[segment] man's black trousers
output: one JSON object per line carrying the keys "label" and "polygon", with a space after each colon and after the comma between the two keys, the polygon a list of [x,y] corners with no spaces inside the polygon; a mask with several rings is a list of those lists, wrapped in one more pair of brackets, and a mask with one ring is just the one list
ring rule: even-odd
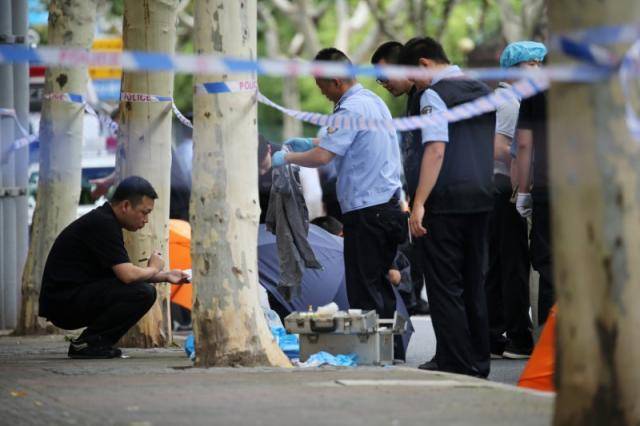
{"label": "man's black trousers", "polygon": [[530,235],[531,245],[530,249],[531,261],[532,266],[539,274],[538,321],[541,326],[544,323],[555,300],[553,282],[553,274],[551,248],[550,211],[548,199],[548,193],[540,191],[536,192],[532,193],[533,202],[532,225]]}
{"label": "man's black trousers", "polygon": [[[408,230],[406,214],[402,212],[396,199],[392,198],[391,202],[349,212],[343,215],[344,235],[344,252],[345,274],[348,299],[351,308],[376,311],[380,318],[392,318],[396,309],[396,299],[390,282],[387,277],[398,249],[398,245],[406,239]],[[401,345],[396,344],[395,358],[404,359],[404,353],[400,351]]]}
{"label": "man's black trousers", "polygon": [[484,287],[488,261],[488,248],[489,212],[466,214],[428,214],[425,223],[428,235],[421,238],[425,255],[424,263],[432,320],[437,342],[437,362],[439,370],[457,373],[487,377],[490,369],[489,334],[486,298]]}
{"label": "man's black trousers", "polygon": [[87,327],[80,337],[90,344],[114,345],[131,327],[137,323],[152,306],[156,298],[156,290],[152,285],[145,283],[139,283],[125,284],[115,278],[86,284],[74,291],[63,303],[57,301],[48,315],[48,319],[56,326],[65,329],[74,329]]}
{"label": "man's black trousers", "polygon": [[510,177],[496,173],[494,181],[496,186],[495,203],[490,222],[489,271],[487,277],[486,288],[490,330],[490,344],[492,353],[502,353],[506,342],[502,334],[506,332],[506,339],[518,348],[532,349],[533,343],[529,313],[529,255],[526,220],[520,216],[511,200],[512,190]]}

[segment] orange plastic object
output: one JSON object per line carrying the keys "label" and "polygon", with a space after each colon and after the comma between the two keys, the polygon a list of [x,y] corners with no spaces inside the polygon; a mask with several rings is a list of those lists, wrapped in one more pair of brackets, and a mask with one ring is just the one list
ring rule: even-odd
{"label": "orange plastic object", "polygon": [[[169,226],[169,265],[171,269],[191,269],[190,245],[191,239],[191,228],[189,223],[183,220],[171,219]],[[171,285],[171,302],[175,303],[187,309],[192,310],[192,284],[186,284],[184,285]]]}
{"label": "orange plastic object", "polygon": [[527,363],[518,383],[518,386],[543,391],[555,391],[554,381],[556,342],[556,306],[554,305],[551,310],[545,324],[539,340],[535,347],[531,357]]}

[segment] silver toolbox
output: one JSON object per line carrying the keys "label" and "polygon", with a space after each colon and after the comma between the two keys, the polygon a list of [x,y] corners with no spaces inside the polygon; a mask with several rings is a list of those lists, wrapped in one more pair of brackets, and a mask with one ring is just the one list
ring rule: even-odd
{"label": "silver toolbox", "polygon": [[293,312],[285,318],[285,327],[290,333],[301,334],[329,333],[344,334],[374,333],[377,329],[378,316],[375,311],[370,311],[360,314],[348,314],[347,312],[339,311],[330,315],[320,315],[309,312]]}
{"label": "silver toolbox", "polygon": [[320,315],[310,312],[294,312],[285,318],[285,327],[288,332],[299,334],[300,348],[300,360],[304,362],[313,354],[322,351],[330,353],[334,355],[354,353],[358,355],[357,365],[387,365],[393,363],[394,353],[393,348],[394,334],[403,332],[405,325],[404,319],[396,317],[392,320],[378,320],[378,316],[373,310],[360,314],[349,314],[345,312],[339,311],[330,315]]}

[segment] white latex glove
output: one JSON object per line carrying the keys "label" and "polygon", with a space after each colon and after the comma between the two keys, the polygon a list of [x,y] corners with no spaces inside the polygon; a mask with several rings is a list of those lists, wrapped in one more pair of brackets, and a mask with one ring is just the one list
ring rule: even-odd
{"label": "white latex glove", "polygon": [[530,193],[518,193],[516,201],[516,209],[520,215],[524,218],[530,217],[532,213],[532,198]]}

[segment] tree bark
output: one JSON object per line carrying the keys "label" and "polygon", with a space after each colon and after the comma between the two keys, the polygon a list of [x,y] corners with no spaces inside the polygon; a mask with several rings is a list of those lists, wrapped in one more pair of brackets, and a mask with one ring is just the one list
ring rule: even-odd
{"label": "tree bark", "polygon": [[[53,242],[63,228],[76,218],[81,186],[81,154],[82,150],[84,105],[53,100],[43,100],[40,123],[40,158],[38,190],[28,257],[23,274],[21,312],[16,334],[32,334],[45,331],[45,322],[38,317],[38,301],[44,265]],[[52,0],[49,6],[48,36],[50,45],[89,49],[93,39],[95,24],[96,2],[85,0]],[[71,68],[49,67],[46,72],[44,92],[48,94],[69,92],[85,94],[88,76],[86,65]]]}
{"label": "tree bark", "polygon": [[[194,95],[194,152],[193,185],[190,209],[193,233],[191,252],[193,263],[194,297],[193,318],[196,352],[196,367],[239,365],[252,366],[262,365],[289,366],[289,361],[276,344],[268,328],[258,299],[257,260],[258,193],[257,188],[257,113],[255,92],[199,94]],[[195,49],[198,54],[226,54],[252,59],[256,59],[256,0],[197,0],[195,6]],[[224,75],[197,75],[196,84],[228,80],[256,80],[256,75],[235,74],[231,77]]]}
{"label": "tree bark", "polygon": [[[171,102],[120,102],[120,122],[118,166],[118,180],[136,174],[148,180],[159,195],[146,227],[136,232],[124,231],[125,245],[133,264],[146,265],[146,260],[140,263],[138,259],[148,259],[154,249],[161,251],[164,258],[168,259],[171,150]],[[177,0],[127,0],[124,5],[123,40],[125,50],[147,51],[173,53],[175,49]],[[125,335],[120,343],[124,346],[149,347],[165,346],[171,343],[171,322],[169,304],[169,284],[157,284],[157,302],[140,322]],[[122,92],[138,93],[173,97],[173,72],[124,72],[122,82]]]}
{"label": "tree bark", "polygon": [[[549,97],[550,139],[549,143],[552,186],[552,230],[558,307],[556,381],[558,389],[554,425],[640,425],[640,406],[637,399],[640,388],[640,369],[636,366],[640,355],[640,340],[636,337],[640,324],[640,312],[636,305],[640,295],[640,201],[640,154],[637,143],[631,139],[624,121],[624,97],[616,76],[606,82],[589,84],[553,84]],[[603,3],[598,1],[563,0],[549,3],[551,31],[555,34],[598,26],[632,24],[640,18],[640,2],[629,0]],[[567,59],[553,53],[550,61],[557,63]]]}

